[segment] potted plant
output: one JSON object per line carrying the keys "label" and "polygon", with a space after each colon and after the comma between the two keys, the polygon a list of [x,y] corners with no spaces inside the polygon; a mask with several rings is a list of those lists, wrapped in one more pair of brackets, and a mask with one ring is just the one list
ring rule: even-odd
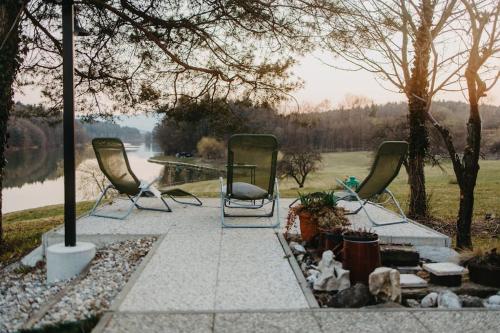
{"label": "potted plant", "polygon": [[345,228],[351,224],[345,215],[346,211],[343,207],[336,206],[336,199],[335,201],[335,206],[324,209],[318,213],[317,218],[318,224],[318,228],[320,235],[320,243],[323,251],[331,250],[340,261],[342,256],[343,240],[343,233],[348,230]]}
{"label": "potted plant", "polygon": [[368,285],[368,280],[369,274],[375,270],[376,268],[381,266],[381,260],[378,236],[376,233],[364,229],[350,230],[343,233],[343,268],[350,271],[351,286],[358,282]]}
{"label": "potted plant", "polygon": [[467,260],[466,264],[469,271],[469,276],[470,280],[476,283],[484,285],[493,287],[500,288],[500,255],[495,247],[492,250],[483,254],[479,254]]}
{"label": "potted plant", "polygon": [[289,214],[287,220],[287,233],[294,223],[296,216],[299,216],[301,237],[303,241],[309,242],[315,238],[320,232],[334,232],[339,228],[348,225],[349,221],[345,218],[343,208],[336,206],[337,199],[332,191],[327,191],[323,192],[316,192],[308,194],[303,194],[299,193],[300,204],[290,208]]}

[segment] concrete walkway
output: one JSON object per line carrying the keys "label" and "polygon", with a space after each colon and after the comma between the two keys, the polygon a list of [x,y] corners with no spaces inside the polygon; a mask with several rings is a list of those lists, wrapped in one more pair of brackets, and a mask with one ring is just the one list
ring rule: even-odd
{"label": "concrete walkway", "polygon": [[399,332],[421,332],[444,333],[469,332],[496,333],[500,331],[500,311],[472,310],[465,311],[461,310],[450,311],[438,310],[348,310],[320,309],[322,310],[288,311],[196,313],[118,313],[105,316],[96,330],[107,333],[180,332],[237,332],[241,333],[260,332],[264,333],[283,332],[302,332],[313,333],[350,332],[354,333],[365,332],[376,333]]}
{"label": "concrete walkway", "polygon": [[[160,240],[141,267],[95,330],[95,332],[287,332],[304,331],[308,332],[355,331],[385,332],[392,331],[436,331],[445,332],[463,318],[464,325],[481,325],[481,331],[498,331],[498,313],[480,311],[436,312],[399,310],[395,311],[350,310],[346,311],[311,309],[287,258],[275,230],[271,229],[222,229],[220,225],[219,199],[203,199],[204,207],[196,207],[172,204],[173,213],[166,213],[136,210],[125,221],[90,217],[81,218],[76,225],[79,240],[90,240],[99,244],[126,238],[131,238],[154,234],[159,236]],[[414,223],[374,228],[382,240],[420,245],[449,246],[449,238],[439,233]],[[350,217],[354,228],[368,226],[366,217],[363,212]],[[388,221],[395,218],[394,214],[370,205],[371,212]],[[102,209],[116,212],[124,210],[129,203],[119,200],[114,204]],[[281,220],[284,225],[290,200],[282,200],[280,212]],[[47,243],[57,242],[61,237],[63,230],[47,235]],[[268,219],[244,218],[245,223],[269,223]],[[144,199],[143,205],[160,207],[156,200]]]}

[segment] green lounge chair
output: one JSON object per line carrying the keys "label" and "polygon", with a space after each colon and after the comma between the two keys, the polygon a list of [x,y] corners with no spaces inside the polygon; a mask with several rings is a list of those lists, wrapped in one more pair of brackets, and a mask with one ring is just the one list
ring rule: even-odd
{"label": "green lounge chair", "polygon": [[[123,143],[118,138],[96,138],[92,140],[92,144],[100,169],[111,183],[101,193],[93,207],[89,215],[117,219],[124,219],[128,217],[135,206],[139,209],[156,211],[171,212],[171,209],[163,197],[165,195],[180,203],[199,206],[203,205],[196,196],[180,189],[172,189],[160,192],[154,188],[152,184],[158,180],[156,179],[149,183],[141,182],[136,176],[131,169]],[[96,210],[109,189],[114,189],[128,197],[132,203],[125,214],[120,216],[116,215],[106,215],[97,213]],[[139,205],[138,202],[142,196],[157,196],[164,203],[165,208],[147,208]],[[186,202],[176,199],[176,197],[192,197],[196,202]]]}
{"label": "green lounge chair", "polygon": [[[274,228],[279,226],[279,189],[276,174],[278,147],[277,139],[271,135],[247,134],[235,134],[229,139],[228,148],[227,179],[226,186],[222,177],[220,179],[221,201],[221,221],[223,227],[250,228]],[[225,217],[272,217],[276,208],[276,222],[272,224],[234,224],[226,223]],[[269,204],[272,205],[270,213],[249,215],[230,214],[225,210],[236,209],[259,209]]]}
{"label": "green lounge chair", "polygon": [[[408,222],[407,218],[393,194],[388,188],[389,185],[398,174],[406,156],[408,149],[408,143],[403,141],[385,141],[379,147],[377,153],[369,174],[355,191],[337,178],[337,182],[344,187],[345,191],[334,193],[340,200],[357,201],[361,204],[358,209],[347,214],[356,214],[363,209],[371,223],[375,226],[383,226]],[[387,223],[377,221],[370,215],[365,206],[373,198],[384,193],[389,195],[390,198],[385,202],[392,200],[398,209],[401,220]]]}

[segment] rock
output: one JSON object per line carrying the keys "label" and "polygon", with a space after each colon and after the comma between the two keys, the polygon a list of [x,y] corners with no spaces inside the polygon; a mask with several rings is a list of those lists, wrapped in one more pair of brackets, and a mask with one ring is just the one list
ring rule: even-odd
{"label": "rock", "polygon": [[395,302],[383,302],[385,303],[381,303],[373,305],[364,306],[363,309],[376,309],[393,308],[402,308],[404,307],[400,304]]}
{"label": "rock", "polygon": [[36,266],[38,262],[43,260],[43,250],[42,246],[38,246],[38,247],[24,257],[21,261],[22,265],[30,267],[34,267]]}
{"label": "rock", "polygon": [[429,308],[434,307],[437,305],[438,295],[436,292],[432,292],[427,295],[421,300],[421,307],[424,308]]}
{"label": "rock", "polygon": [[498,295],[489,296],[491,297],[487,298],[485,302],[483,303],[486,308],[491,309],[500,309],[500,294],[496,294]]}
{"label": "rock", "polygon": [[299,263],[301,263],[303,261],[304,255],[305,254],[301,254],[296,257],[296,258]]}
{"label": "rock", "polygon": [[445,262],[460,263],[460,257],[458,253],[454,250],[450,248],[446,247],[426,246],[416,246],[415,248],[419,253],[421,258],[429,260],[433,262]]}
{"label": "rock", "polygon": [[341,263],[334,260],[335,257],[332,251],[328,250],[323,253],[322,258],[318,265],[319,274],[316,280],[313,285],[314,290],[322,291],[326,291],[343,290],[350,287],[349,271],[343,269]]}
{"label": "rock", "polygon": [[329,307],[342,308],[359,308],[367,305],[372,301],[372,297],[369,291],[368,287],[361,283],[357,283],[353,286],[338,292],[337,294],[333,296],[328,304]]}
{"label": "rock", "polygon": [[294,254],[296,255],[301,254],[305,254],[306,252],[305,247],[295,242],[290,242],[290,244],[289,245],[293,253]]}
{"label": "rock", "polygon": [[312,287],[317,280],[320,273],[318,270],[313,269],[309,269],[307,272],[308,277],[307,275],[306,281],[310,284],[309,285]]}
{"label": "rock", "polygon": [[403,246],[385,245],[380,248],[382,265],[387,266],[415,266],[419,264],[420,254],[411,246]]}
{"label": "rock", "polygon": [[411,308],[419,308],[420,306],[420,302],[418,300],[414,299],[407,299],[406,301],[406,305]]}
{"label": "rock", "polygon": [[469,308],[472,307],[484,307],[483,303],[483,299],[479,298],[481,297],[466,295],[459,295],[459,298],[463,307]]}
{"label": "rock", "polygon": [[369,276],[369,289],[371,294],[374,295],[377,300],[397,302],[401,302],[401,295],[400,276],[399,272],[395,269],[390,268],[386,267],[377,267]]}
{"label": "rock", "polygon": [[462,307],[461,304],[459,297],[454,293],[450,291],[446,290],[447,291],[440,292],[438,296],[438,302],[437,300],[438,308],[445,309],[459,309]]}

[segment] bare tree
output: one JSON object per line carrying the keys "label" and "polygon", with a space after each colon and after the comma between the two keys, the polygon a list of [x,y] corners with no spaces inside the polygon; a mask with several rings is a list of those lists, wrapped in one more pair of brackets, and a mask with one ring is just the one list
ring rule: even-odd
{"label": "bare tree", "polygon": [[[331,11],[334,4],[328,0],[231,1],[173,0],[76,0],[79,25],[92,35],[77,40],[75,77],[77,111],[81,115],[111,115],[117,112],[149,110],[168,103],[175,105],[179,97],[196,98],[208,95],[214,97],[243,96],[269,101],[279,99],[298,86],[298,82],[290,79],[289,68],[295,63],[289,50],[306,51],[310,46],[308,38],[314,31],[315,27],[311,18],[319,8]],[[1,0],[0,8],[0,189],[5,164],[3,151],[7,141],[7,120],[12,109],[14,89],[28,83],[41,87],[49,110],[60,112],[62,104],[62,48],[60,28],[61,15],[60,0]]]}
{"label": "bare tree", "polygon": [[304,147],[300,148],[291,148],[286,151],[278,166],[279,173],[283,176],[292,178],[296,181],[300,188],[303,188],[308,175],[312,172],[318,170],[322,159],[320,154]]}
{"label": "bare tree", "polygon": [[[337,67],[348,70],[365,70],[376,74],[382,86],[390,90],[399,92],[405,95],[408,101],[409,143],[409,162],[408,166],[410,189],[409,215],[418,218],[427,216],[428,212],[426,197],[424,167],[425,157],[429,147],[429,136],[426,124],[426,115],[433,97],[440,91],[453,84],[455,75],[463,66],[455,65],[453,61],[461,51],[451,47],[451,42],[444,37],[454,19],[462,14],[457,8],[457,0],[438,1],[434,0],[382,0],[356,1],[345,1],[345,11],[352,15],[333,16],[333,27],[339,27],[338,19],[343,22],[344,30],[340,32],[333,28],[329,35],[332,39],[324,39],[327,48],[349,65]],[[344,47],[339,48],[335,40],[343,36],[345,37]]]}
{"label": "bare tree", "polygon": [[430,120],[441,136],[450,156],[460,192],[460,202],[457,223],[457,234],[456,243],[458,248],[472,248],[471,231],[474,203],[474,194],[479,168],[479,160],[481,153],[481,125],[480,101],[497,82],[500,76],[500,71],[498,65],[498,56],[500,52],[500,29],[499,24],[500,4],[498,0],[477,1],[471,0],[461,0],[467,14],[463,22],[463,27],[456,30],[459,39],[465,43],[467,51],[464,71],[460,76],[466,83],[465,90],[469,103],[469,117],[466,125],[467,127],[466,145],[462,153],[458,152],[455,141],[447,128],[441,124],[429,113]]}

